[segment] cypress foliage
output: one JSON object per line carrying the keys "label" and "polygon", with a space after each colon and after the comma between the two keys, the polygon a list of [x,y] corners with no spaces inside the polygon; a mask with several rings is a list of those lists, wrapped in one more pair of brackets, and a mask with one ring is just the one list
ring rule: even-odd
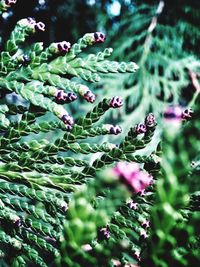
{"label": "cypress foliage", "polygon": [[[197,178],[199,174],[199,149],[198,136],[199,131],[198,78],[197,69],[199,63],[196,57],[191,57],[187,51],[182,59],[182,52],[169,61],[176,44],[173,39],[172,49],[165,54],[161,47],[162,39],[159,35],[166,30],[166,39],[171,31],[170,27],[157,23],[159,14],[163,11],[164,4],[162,0],[156,9],[146,4],[139,6],[136,21],[141,28],[141,32],[135,32],[134,38],[144,41],[144,45],[138,45],[133,58],[139,59],[140,54],[139,66],[135,63],[109,59],[114,49],[106,48],[93,54],[84,52],[98,45],[103,45],[106,37],[103,32],[87,33],[72,45],[66,40],[45,45],[41,42],[35,42],[28,49],[25,45],[28,37],[45,31],[44,23],[29,17],[18,21],[9,38],[0,52],[0,89],[1,95],[0,116],[0,266],[61,266],[77,267],[86,266],[143,266],[198,266],[200,260],[199,245],[199,192]],[[144,109],[138,117],[136,124],[129,125],[129,129],[123,129],[118,125],[105,123],[102,119],[109,110],[117,111],[123,109],[123,99],[113,93],[108,97],[96,96],[91,88],[93,83],[101,83],[103,76],[108,77],[107,82],[111,86],[109,75],[115,75],[116,81],[123,75],[127,77],[131,72],[130,87],[137,81],[138,89],[149,84],[150,88],[154,82],[165,81],[163,107],[157,112],[157,106],[162,102],[155,102],[155,91],[145,88],[145,101],[136,99]],[[187,108],[172,104],[163,112],[169,94],[176,85],[178,90],[189,84],[186,73],[190,69],[191,82],[197,90]],[[71,106],[79,99],[83,99],[79,102],[91,107],[87,114],[73,114]],[[0,0],[0,13],[8,9],[16,0]],[[133,46],[131,37],[129,41],[118,48]],[[9,101],[10,94],[19,100],[14,103]],[[175,102],[179,103],[178,93],[174,92]],[[157,38],[152,32],[157,25]],[[117,144],[114,136],[121,134]],[[149,71],[149,63],[154,67],[154,71]],[[164,73],[159,74],[160,63]],[[150,106],[157,114],[156,118],[151,111]],[[104,136],[108,136],[106,141],[102,141]],[[142,31],[147,25],[149,30]],[[159,122],[159,133],[156,129]],[[149,73],[145,76],[147,69]]]}

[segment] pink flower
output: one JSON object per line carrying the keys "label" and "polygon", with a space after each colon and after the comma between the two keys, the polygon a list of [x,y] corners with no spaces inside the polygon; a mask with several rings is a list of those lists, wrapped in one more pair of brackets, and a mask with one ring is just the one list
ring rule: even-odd
{"label": "pink flower", "polygon": [[141,171],[139,166],[137,163],[119,162],[113,169],[114,172],[122,181],[123,182],[136,193],[142,192],[144,190],[152,183],[152,176],[150,176],[147,172],[143,171]]}
{"label": "pink flower", "polygon": [[64,41],[60,42],[59,43],[58,41],[57,46],[58,51],[62,52],[66,52],[66,54],[69,50],[71,46],[72,45],[68,42]]}
{"label": "pink flower", "polygon": [[151,128],[155,127],[157,123],[156,122],[155,115],[154,117],[153,113],[149,113],[146,117],[145,120],[145,124],[147,128]]}
{"label": "pink flower", "polygon": [[147,130],[146,125],[144,123],[141,123],[137,124],[135,128],[135,132],[138,134],[142,134],[146,132]]}
{"label": "pink flower", "polygon": [[16,3],[18,1],[16,0],[5,0],[5,4],[9,7],[11,5]]}
{"label": "pink flower", "polygon": [[109,106],[113,108],[118,108],[122,106],[123,105],[123,101],[121,97],[116,96],[112,98],[109,103]]}
{"label": "pink flower", "polygon": [[101,43],[105,41],[105,34],[104,34],[101,32],[95,32],[94,34],[94,38],[96,43]]}

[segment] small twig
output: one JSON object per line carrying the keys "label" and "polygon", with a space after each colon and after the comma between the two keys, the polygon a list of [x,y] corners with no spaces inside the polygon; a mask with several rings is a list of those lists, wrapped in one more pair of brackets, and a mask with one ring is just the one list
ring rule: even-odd
{"label": "small twig", "polygon": [[200,86],[199,82],[197,78],[197,77],[200,75],[190,70],[189,72],[190,78],[191,76],[192,83],[196,91],[196,92],[200,93]]}
{"label": "small twig", "polygon": [[157,21],[158,17],[162,12],[164,7],[164,1],[160,1],[157,8],[155,16],[153,17],[148,29],[148,32],[151,33],[152,33],[152,32],[156,26],[157,25]]}
{"label": "small twig", "polygon": [[162,13],[164,6],[164,2],[165,1],[161,0],[159,3],[154,16],[152,19],[147,31],[147,35],[145,40],[144,43],[144,51],[145,51],[144,55],[145,55],[142,61],[145,59],[149,51],[151,43],[152,37],[152,33],[155,28],[157,25],[158,16]]}
{"label": "small twig", "polygon": [[200,74],[194,72],[190,70],[189,69],[189,74],[191,78],[192,83],[195,89],[195,92],[192,99],[189,104],[189,107],[192,107],[194,104],[196,100],[198,95],[199,95],[200,91],[200,85],[198,79],[198,78],[200,75]]}

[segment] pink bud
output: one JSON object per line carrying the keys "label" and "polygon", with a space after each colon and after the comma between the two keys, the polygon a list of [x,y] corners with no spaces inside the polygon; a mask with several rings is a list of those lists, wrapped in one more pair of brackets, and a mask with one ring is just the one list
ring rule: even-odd
{"label": "pink bud", "polygon": [[188,108],[183,111],[182,112],[182,119],[186,120],[191,118],[193,113],[193,110],[190,108]]}
{"label": "pink bud", "polygon": [[143,171],[141,171],[139,166],[137,163],[119,162],[113,169],[114,173],[132,190],[136,193],[139,193],[146,189],[152,182],[152,176],[150,176],[147,172]]}
{"label": "pink bud", "polygon": [[145,120],[145,124],[147,128],[151,128],[156,126],[156,122],[155,117],[153,114],[154,113],[150,113],[146,116]]}
{"label": "pink bud", "polygon": [[61,104],[64,103],[69,103],[77,99],[77,98],[76,94],[72,92],[66,93],[62,90],[58,90],[57,92],[56,90],[55,96],[56,102]]}
{"label": "pink bud", "polygon": [[71,46],[72,45],[68,42],[64,41],[57,43],[57,47],[60,52],[66,52],[66,54],[69,50]]}
{"label": "pink bud", "polygon": [[100,43],[104,42],[105,40],[105,34],[104,34],[101,32],[95,32],[94,35],[95,42]]}
{"label": "pink bud", "polygon": [[96,97],[89,89],[83,96],[83,98],[87,100],[88,102],[93,103],[95,101]]}
{"label": "pink bud", "polygon": [[11,5],[16,3],[18,1],[16,0],[5,0],[5,4],[8,6],[12,6]]}
{"label": "pink bud", "polygon": [[122,130],[120,126],[116,125],[117,126],[111,126],[110,131],[109,130],[110,134],[112,134],[116,135],[122,132]]}
{"label": "pink bud", "polygon": [[141,123],[137,124],[135,128],[135,132],[138,134],[142,134],[146,132],[147,130],[146,125],[144,123]]}
{"label": "pink bud", "polygon": [[65,124],[73,125],[74,123],[73,118],[68,114],[66,114],[62,116],[61,119],[64,123]]}
{"label": "pink bud", "polygon": [[123,101],[121,97],[116,96],[114,97],[110,100],[109,105],[110,107],[117,108],[121,107],[123,105]]}

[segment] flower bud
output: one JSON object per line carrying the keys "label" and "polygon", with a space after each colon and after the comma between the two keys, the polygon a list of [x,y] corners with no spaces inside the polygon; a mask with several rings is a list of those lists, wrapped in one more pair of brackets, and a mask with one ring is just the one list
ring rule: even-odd
{"label": "flower bud", "polygon": [[152,180],[153,178],[147,172],[143,171],[141,171],[139,166],[137,163],[119,162],[113,169],[114,172],[123,183],[127,185],[130,190],[135,192],[136,193],[140,193],[144,191],[150,184],[151,186]]}
{"label": "flower bud", "polygon": [[121,127],[117,125],[115,126],[111,124],[105,124],[104,123],[103,128],[108,131],[109,134],[115,134],[116,135],[122,132],[122,131]]}
{"label": "flower bud", "polygon": [[64,41],[57,43],[57,48],[59,52],[63,52],[67,53],[69,50],[71,46],[72,45],[68,42]]}
{"label": "flower bud", "polygon": [[146,125],[144,123],[141,123],[137,124],[135,128],[135,132],[138,134],[142,134],[146,132],[147,130]]}
{"label": "flower bud", "polygon": [[18,1],[16,0],[5,0],[5,2],[6,6],[10,7],[11,5],[16,3]]}
{"label": "flower bud", "polygon": [[114,97],[110,100],[109,105],[110,107],[117,108],[121,107],[123,105],[123,101],[121,97],[116,96]]}
{"label": "flower bud", "polygon": [[72,92],[66,93],[62,90],[58,90],[57,92],[56,90],[55,97],[56,102],[61,104],[65,103],[69,103],[77,99],[77,98],[76,94]]}
{"label": "flower bud", "polygon": [[183,111],[182,112],[182,119],[185,120],[190,119],[192,117],[193,111],[191,108],[188,108]]}
{"label": "flower bud", "polygon": [[66,114],[62,116],[61,119],[64,123],[65,124],[73,125],[74,123],[73,118],[68,114]]}
{"label": "flower bud", "polygon": [[83,98],[87,100],[88,102],[93,103],[95,101],[96,97],[89,89],[83,96]]}
{"label": "flower bud", "polygon": [[117,135],[122,132],[122,128],[120,126],[116,125],[117,126],[113,126],[110,128],[110,132],[108,133],[112,134]]}
{"label": "flower bud", "polygon": [[67,97],[66,101],[72,102],[76,100],[77,99],[77,95],[73,92],[69,92],[68,94],[67,92]]}
{"label": "flower bud", "polygon": [[106,35],[101,32],[95,32],[94,34],[94,38],[96,43],[100,43],[104,42],[106,37],[104,36]]}
{"label": "flower bud", "polygon": [[156,122],[155,117],[153,114],[154,113],[150,113],[146,116],[145,120],[145,124],[147,128],[152,128],[156,126]]}

